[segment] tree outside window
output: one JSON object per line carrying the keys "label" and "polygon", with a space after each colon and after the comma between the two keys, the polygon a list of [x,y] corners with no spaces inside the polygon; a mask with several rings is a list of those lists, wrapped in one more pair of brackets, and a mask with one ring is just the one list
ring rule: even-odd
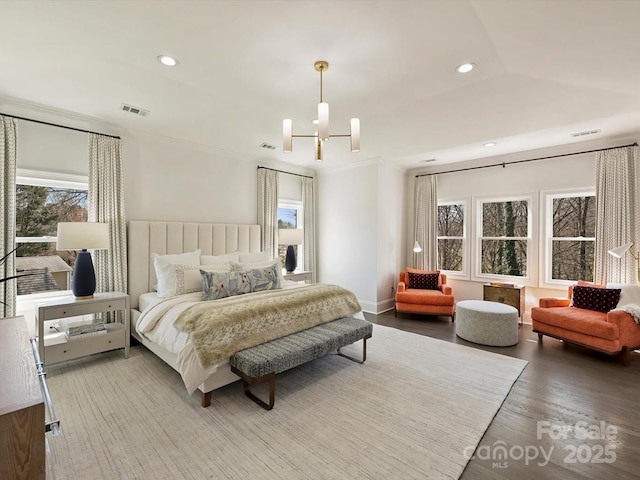
{"label": "tree outside window", "polygon": [[595,194],[570,196],[566,194],[550,196],[548,205],[551,209],[550,215],[552,220],[550,240],[551,246],[551,280],[562,280],[571,281],[582,280],[593,281],[594,252],[595,242],[595,219],[596,215],[595,202]]}
{"label": "tree outside window", "polygon": [[16,268],[19,273],[32,273],[30,275],[19,278],[17,282],[17,294],[22,295],[54,290],[68,290],[71,272],[76,256],[76,251],[56,251],[57,226],[58,222],[87,222],[88,193],[86,189],[36,185],[16,184],[16,245],[18,249],[16,253]]}
{"label": "tree outside window", "polygon": [[481,248],[481,274],[527,277],[527,255],[529,236],[529,200],[513,200],[513,201],[483,202],[481,210],[482,219]]}
{"label": "tree outside window", "polygon": [[463,272],[464,268],[464,231],[465,213],[464,204],[460,203],[438,204],[438,269],[443,270],[457,272]]}

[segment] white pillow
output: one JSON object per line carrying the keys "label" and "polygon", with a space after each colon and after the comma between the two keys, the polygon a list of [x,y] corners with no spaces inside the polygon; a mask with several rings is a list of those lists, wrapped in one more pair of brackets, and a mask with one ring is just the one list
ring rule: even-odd
{"label": "white pillow", "polygon": [[284,281],[281,262],[279,257],[272,260],[264,261],[255,263],[231,262],[231,267],[232,271],[243,271],[257,269],[267,268],[275,264],[276,266],[280,281],[280,285],[282,285]]}
{"label": "white pillow", "polygon": [[184,265],[180,264],[174,265],[175,269],[176,287],[174,295],[180,295],[188,293],[198,292],[203,290],[203,279],[200,271],[224,273],[231,272],[231,265],[227,262],[226,264],[212,265]]}
{"label": "white pillow", "polygon": [[616,308],[620,308],[627,305],[631,304],[640,305],[640,285],[634,284],[611,283],[607,283],[606,288],[621,289],[620,298]]}
{"label": "white pillow", "polygon": [[230,262],[240,262],[240,256],[239,252],[228,253],[230,254],[218,255],[200,255],[200,265],[213,265],[224,264]]}
{"label": "white pillow", "polygon": [[199,265],[201,250],[179,254],[159,255],[152,252],[152,258],[157,280],[157,288],[158,296],[162,298],[175,295],[176,287],[175,267],[172,266],[177,264],[190,265]]}
{"label": "white pillow", "polygon": [[248,253],[239,253],[239,260],[237,260],[241,263],[253,263],[266,262],[272,260],[268,252],[262,251],[264,252]]}

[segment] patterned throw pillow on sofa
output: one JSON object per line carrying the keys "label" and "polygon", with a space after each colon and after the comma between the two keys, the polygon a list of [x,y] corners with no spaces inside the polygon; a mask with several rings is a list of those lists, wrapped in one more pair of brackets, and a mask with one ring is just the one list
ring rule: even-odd
{"label": "patterned throw pillow on sofa", "polygon": [[409,288],[420,289],[424,289],[439,290],[438,282],[439,282],[439,273],[421,273],[407,272],[409,280]]}
{"label": "patterned throw pillow on sofa", "polygon": [[606,313],[613,309],[617,306],[620,296],[621,289],[616,289],[598,288],[582,286],[573,286],[572,306]]}

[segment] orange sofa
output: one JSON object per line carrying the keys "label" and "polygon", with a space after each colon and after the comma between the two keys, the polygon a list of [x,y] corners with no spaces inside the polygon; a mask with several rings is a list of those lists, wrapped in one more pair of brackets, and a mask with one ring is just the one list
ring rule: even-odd
{"label": "orange sofa", "polygon": [[[571,299],[573,291],[573,286],[569,286],[569,298],[564,299],[552,298],[540,298],[538,307],[532,308],[531,313],[533,331],[537,333],[540,343],[545,335],[577,344],[611,355],[621,354],[624,365],[629,367],[632,349],[640,348],[640,325],[636,324],[634,318],[626,312],[615,310],[604,312],[597,311],[571,306]],[[579,282],[581,286],[596,285]]]}
{"label": "orange sofa", "polygon": [[402,313],[413,313],[429,315],[435,315],[450,316],[454,322],[455,300],[450,286],[446,285],[446,275],[439,272],[438,290],[433,289],[411,288],[408,281],[408,272],[417,273],[436,273],[434,272],[425,272],[418,270],[408,268],[405,272],[400,272],[395,299],[395,314]]}

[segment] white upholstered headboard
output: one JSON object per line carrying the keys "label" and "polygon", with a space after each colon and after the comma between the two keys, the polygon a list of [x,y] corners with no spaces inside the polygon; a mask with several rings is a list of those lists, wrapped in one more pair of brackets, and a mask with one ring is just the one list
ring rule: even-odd
{"label": "white upholstered headboard", "polygon": [[155,272],[151,258],[152,253],[163,255],[188,252],[200,249],[203,255],[218,255],[237,251],[253,253],[260,251],[261,242],[259,225],[222,224],[173,222],[145,221],[132,221],[128,221],[128,288],[131,301],[131,308],[138,308],[138,299],[141,294],[152,291],[152,287],[156,284]]}

